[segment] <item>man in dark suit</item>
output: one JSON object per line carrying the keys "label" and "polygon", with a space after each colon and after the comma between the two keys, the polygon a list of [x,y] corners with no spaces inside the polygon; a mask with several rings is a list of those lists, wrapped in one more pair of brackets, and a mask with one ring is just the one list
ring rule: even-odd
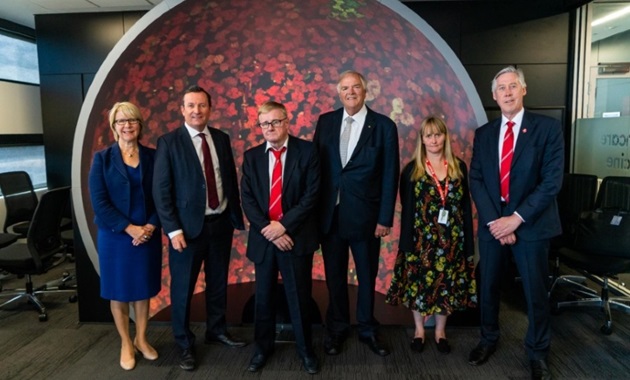
{"label": "man in dark suit", "polygon": [[234,229],[244,229],[235,165],[228,134],[207,125],[211,111],[211,97],[204,89],[194,86],[186,91],[180,108],[185,121],[183,126],[159,138],[157,145],[153,192],[156,206],[164,231],[170,239],[169,254],[169,264],[171,276],[171,288],[172,326],[176,342],[182,350],[180,358],[180,367],[185,370],[193,370],[196,362],[193,353],[195,337],[189,327],[190,304],[202,262],[204,266],[206,286],[206,343],[217,342],[233,347],[240,347],[246,344],[229,337],[225,322],[227,279],[233,234]]}
{"label": "man in dark suit", "polygon": [[311,323],[308,307],[311,296],[311,278],[313,254],[319,247],[315,209],[319,190],[320,178],[319,162],[313,144],[289,135],[289,122],[285,106],[275,102],[267,102],[258,109],[258,123],[266,142],[245,152],[241,182],[243,209],[250,223],[247,251],[247,257],[255,263],[256,277],[255,312],[255,335],[256,349],[248,368],[252,373],[260,370],[274,350],[276,305],[276,290],[279,270],[281,274],[298,351],[306,371],[311,374],[319,373],[319,364],[312,347]]}
{"label": "man in dark suit", "polygon": [[527,305],[529,325],[525,341],[533,378],[546,378],[550,376],[546,361],[550,344],[550,334],[548,296],[548,254],[550,238],[562,233],[555,197],[561,189],[564,167],[564,151],[563,136],[560,124],[557,120],[528,112],[523,107],[523,99],[526,94],[526,84],[522,70],[509,66],[500,71],[492,81],[493,97],[501,109],[502,117],[488,123],[476,130],[470,174],[470,187],[478,212],[479,273],[481,317],[481,339],[479,345],[470,353],[469,362],[473,366],[483,364],[495,350],[499,337],[498,317],[500,300],[500,284],[502,269],[511,252],[521,277]]}
{"label": "man in dark suit", "polygon": [[314,140],[320,156],[322,179],[319,205],[321,241],[329,299],[329,305],[326,317],[327,336],[325,342],[325,352],[331,356],[341,352],[343,341],[347,338],[350,326],[349,301],[347,285],[349,249],[351,249],[355,264],[358,283],[357,318],[360,341],[368,345],[371,350],[382,357],[390,353],[379,341],[376,334],[378,323],[374,317],[374,291],[378,269],[381,238],[389,234],[393,221],[399,173],[399,152],[397,128],[394,122],[386,116],[375,112],[365,106],[367,83],[362,75],[354,71],[348,71],[341,74],[337,87],[343,108],[321,115],[317,123]]}

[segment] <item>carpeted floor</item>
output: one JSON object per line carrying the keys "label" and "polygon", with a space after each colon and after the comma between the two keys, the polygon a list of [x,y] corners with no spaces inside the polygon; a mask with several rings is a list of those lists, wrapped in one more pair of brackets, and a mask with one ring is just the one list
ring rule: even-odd
{"label": "carpeted floor", "polygon": [[[48,322],[39,322],[37,313],[26,303],[0,310],[0,379],[151,379],[305,379],[309,378],[328,379],[529,379],[529,366],[522,344],[527,322],[518,285],[504,292],[501,315],[502,337],[497,351],[487,363],[476,368],[466,363],[469,352],[478,342],[478,328],[448,328],[447,333],[454,351],[449,355],[440,354],[430,338],[423,354],[413,353],[408,347],[413,330],[411,326],[382,326],[380,336],[393,353],[385,358],[377,357],[358,341],[356,333],[347,340],[342,355],[331,357],[322,352],[323,327],[318,325],[314,332],[315,350],[321,362],[321,373],[312,376],[303,372],[292,342],[277,342],[275,353],[261,373],[251,374],[246,369],[254,349],[252,344],[240,349],[232,349],[217,345],[203,345],[204,326],[196,323],[193,328],[199,339],[196,346],[198,367],[194,372],[183,372],[177,365],[178,351],[174,345],[169,324],[165,323],[151,323],[148,337],[160,354],[159,359],[152,362],[139,357],[135,370],[125,372],[119,366],[119,339],[113,325],[78,323],[77,304],[68,302],[68,294],[46,295],[43,299],[50,313]],[[613,310],[614,330],[612,335],[606,336],[599,331],[604,315],[597,309],[568,310],[552,318],[553,340],[549,363],[555,379],[626,379],[630,371],[630,315]],[[231,333],[251,342],[253,338],[252,325],[231,327]],[[49,281],[71,267],[55,269],[42,278],[35,278],[36,282]],[[1,280],[5,289],[22,285],[22,279]]]}

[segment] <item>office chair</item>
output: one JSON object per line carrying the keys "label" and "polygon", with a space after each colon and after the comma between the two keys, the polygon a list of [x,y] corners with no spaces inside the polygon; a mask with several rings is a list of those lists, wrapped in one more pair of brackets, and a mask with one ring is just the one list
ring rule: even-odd
{"label": "office chair", "polygon": [[[46,321],[48,317],[45,307],[36,295],[44,293],[73,292],[76,290],[64,288],[63,280],[60,285],[55,287],[44,285],[38,288],[33,288],[32,275],[42,274],[59,263],[58,253],[63,253],[66,248],[60,236],[60,225],[64,209],[69,198],[70,190],[69,186],[48,191],[43,195],[36,209],[27,234],[26,243],[16,243],[0,249],[0,268],[17,275],[24,275],[26,282],[25,289],[20,290],[0,292],[0,297],[11,297],[11,299],[0,305],[1,308],[25,297],[39,312],[39,321]],[[73,295],[69,301],[77,300]],[[65,261],[65,253],[60,258]]]}
{"label": "office chair", "polygon": [[6,216],[4,226],[4,233],[12,232],[23,237],[27,236],[30,221],[32,218],[38,203],[38,199],[33,187],[31,179],[27,172],[23,171],[8,172],[0,173],[0,191],[4,198],[6,209]]}
{"label": "office chair", "polygon": [[6,233],[0,233],[0,249],[10,245],[14,243],[18,240],[19,236],[14,234]]}
{"label": "office chair", "polygon": [[630,210],[630,177],[614,176],[610,176],[603,178],[597,197],[595,205],[596,208],[605,209],[609,209]]}
{"label": "office chair", "polygon": [[558,250],[571,244],[574,239],[577,225],[581,214],[586,211],[594,210],[598,184],[598,177],[594,175],[573,173],[565,173],[562,186],[557,198],[558,207],[563,233],[559,236],[551,240],[550,253],[550,259],[554,261],[551,277],[551,286],[549,292],[550,296],[556,286],[564,284],[576,285],[575,283],[585,284],[586,278],[582,276],[572,275],[560,275],[559,271],[560,265],[560,256]]}
{"label": "office chair", "polygon": [[557,311],[567,307],[596,307],[604,310],[605,322],[599,330],[606,335],[612,334],[612,321],[611,308],[630,313],[630,291],[621,284],[614,281],[616,275],[630,272],[630,210],[622,208],[630,206],[630,178],[620,177],[608,177],[603,180],[597,197],[595,210],[583,213],[576,227],[574,242],[558,251],[562,262],[582,273],[601,287],[600,292],[579,283],[572,283],[576,288],[570,295],[573,299],[558,302],[552,307]]}

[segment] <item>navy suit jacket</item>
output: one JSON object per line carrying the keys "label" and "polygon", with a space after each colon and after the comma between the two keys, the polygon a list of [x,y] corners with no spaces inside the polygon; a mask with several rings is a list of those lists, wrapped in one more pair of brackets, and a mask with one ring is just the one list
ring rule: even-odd
{"label": "navy suit jacket", "polygon": [[339,150],[343,108],[320,115],[318,120],[314,140],[320,157],[322,177],[319,208],[321,233],[327,234],[331,227],[338,193],[340,197],[338,213],[339,217],[339,233],[344,239],[362,239],[373,238],[377,224],[392,227],[397,193],[400,165],[397,126],[391,119],[368,108],[367,115],[358,143],[345,167],[342,167]]}
{"label": "navy suit jacket", "polygon": [[[319,247],[318,243],[316,209],[320,185],[320,173],[319,160],[313,143],[290,136],[289,137],[283,174],[282,199],[283,217],[280,222],[285,228],[287,234],[293,239],[294,247],[289,253],[296,255],[302,255],[313,254]],[[241,185],[243,209],[250,223],[250,229],[248,237],[247,257],[255,263],[260,263],[264,257],[275,245],[264,237],[260,231],[270,223],[268,212],[269,206],[270,183],[269,170],[269,154],[266,150],[266,144],[264,143],[245,152],[242,174]]]}
{"label": "navy suit jacket", "polygon": [[[89,174],[89,188],[92,204],[95,214],[94,221],[99,227],[109,229],[114,232],[123,232],[128,225],[133,223],[128,217],[131,213],[131,185],[118,143],[115,143],[109,147],[95,154]],[[138,144],[145,210],[145,222],[159,227],[159,219],[154,204],[151,190],[153,177],[155,150]],[[142,223],[142,221],[136,221],[132,224]]]}
{"label": "navy suit jacket", "polygon": [[[562,184],[564,168],[564,146],[562,130],[559,122],[552,118],[532,113],[525,110],[516,144],[510,172],[510,201],[506,210],[509,215],[516,211],[525,220],[516,231],[517,238],[530,241],[548,239],[561,233],[561,227],[556,199]],[[501,117],[477,129],[475,134],[470,173],[470,185],[472,196],[477,208],[479,221],[478,235],[480,239],[487,240],[494,239],[486,225],[501,216],[501,203],[499,172],[499,149]]]}
{"label": "navy suit jacket", "polygon": [[[201,232],[204,222],[206,202],[206,184],[201,164],[187,129],[184,125],[162,136],[158,140],[157,145],[153,191],[156,206],[165,234],[181,229],[187,239],[196,238]],[[232,226],[237,229],[244,229],[235,164],[228,135],[217,129],[208,127],[219,161],[224,196],[228,199],[226,211],[229,215]]]}

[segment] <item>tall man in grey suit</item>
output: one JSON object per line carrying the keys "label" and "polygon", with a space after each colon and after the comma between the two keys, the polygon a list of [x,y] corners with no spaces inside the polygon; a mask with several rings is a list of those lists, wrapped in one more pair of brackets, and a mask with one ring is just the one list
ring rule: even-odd
{"label": "tall man in grey suit", "polygon": [[523,99],[527,92],[524,75],[521,70],[510,66],[498,72],[492,82],[493,97],[501,109],[502,117],[488,123],[476,130],[470,173],[470,189],[478,211],[478,238],[480,258],[479,265],[480,274],[481,340],[477,347],[470,352],[469,361],[471,365],[481,365],[494,353],[499,337],[498,315],[499,311],[501,271],[511,252],[521,277],[528,311],[529,326],[525,339],[525,345],[529,359],[533,378],[550,378],[546,360],[550,345],[550,329],[548,295],[548,255],[550,239],[561,233],[556,197],[561,188],[564,168],[564,149],[563,136],[560,124],[557,120],[529,112],[523,108]]}
{"label": "tall man in grey suit", "polygon": [[319,371],[319,365],[312,346],[312,324],[308,307],[311,298],[313,253],[319,248],[317,232],[317,219],[315,211],[320,183],[319,161],[312,142],[305,141],[289,135],[289,120],[285,106],[275,102],[267,102],[260,106],[258,113],[258,123],[266,142],[245,152],[241,182],[243,209],[250,223],[247,251],[247,257],[255,263],[256,275],[255,319],[255,334],[256,350],[248,368],[252,373],[260,370],[274,350],[276,305],[276,289],[279,270],[281,274],[298,353],[307,372],[313,375]]}
{"label": "tall man in grey suit", "polygon": [[349,249],[351,249],[355,264],[358,282],[357,316],[359,339],[378,355],[384,356],[390,353],[376,337],[378,323],[374,317],[374,291],[378,269],[381,238],[390,234],[393,221],[399,174],[399,151],[397,127],[391,119],[368,108],[365,104],[367,85],[365,78],[358,72],[348,71],[341,74],[337,88],[343,108],[323,114],[318,119],[314,140],[320,156],[322,179],[319,205],[321,241],[329,299],[329,304],[326,317],[327,336],[325,342],[325,352],[330,355],[339,354],[350,329],[349,300],[347,284]]}
{"label": "tall man in grey suit", "polygon": [[188,371],[195,369],[194,347],[195,337],[189,327],[190,306],[195,286],[202,264],[205,272],[206,324],[205,343],[217,342],[232,347],[242,347],[244,343],[230,337],[226,330],[227,278],[234,229],[244,229],[235,165],[228,134],[208,126],[211,109],[211,97],[202,87],[193,86],[186,91],[180,108],[185,122],[181,127],[160,137],[157,144],[153,191],[156,206],[164,231],[170,239],[169,254],[169,264],[171,276],[171,291],[172,325],[175,341],[181,349],[179,366]]}

